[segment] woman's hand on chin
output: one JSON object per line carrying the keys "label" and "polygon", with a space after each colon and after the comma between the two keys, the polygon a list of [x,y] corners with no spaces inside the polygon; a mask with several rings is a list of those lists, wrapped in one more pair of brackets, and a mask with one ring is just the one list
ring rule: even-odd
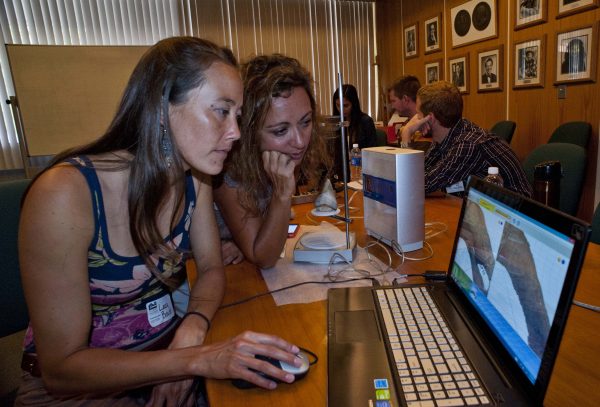
{"label": "woman's hand on chin", "polygon": [[296,181],[294,174],[295,164],[294,160],[286,154],[276,151],[263,151],[262,156],[264,169],[270,178],[273,186],[273,192],[274,196],[285,197],[291,197],[295,191]]}

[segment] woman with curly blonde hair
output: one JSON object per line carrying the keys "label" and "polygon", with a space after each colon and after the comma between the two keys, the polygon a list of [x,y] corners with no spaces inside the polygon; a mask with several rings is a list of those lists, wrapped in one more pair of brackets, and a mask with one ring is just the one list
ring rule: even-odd
{"label": "woman with curly blonde hair", "polygon": [[223,182],[215,191],[215,200],[236,243],[246,258],[262,268],[272,267],[279,257],[287,236],[287,227],[291,209],[291,199],[299,181],[316,189],[324,169],[328,167],[329,161],[324,140],[318,133],[315,125],[317,113],[316,104],[312,89],[313,83],[311,75],[296,59],[278,54],[254,57],[242,66],[242,77],[244,84],[244,103],[240,125],[242,136],[228,158]]}

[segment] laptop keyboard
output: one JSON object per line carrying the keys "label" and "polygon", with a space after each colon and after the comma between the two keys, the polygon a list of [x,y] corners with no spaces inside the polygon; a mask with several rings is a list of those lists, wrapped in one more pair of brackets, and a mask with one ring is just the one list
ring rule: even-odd
{"label": "laptop keyboard", "polygon": [[490,405],[490,399],[455,339],[425,287],[399,287],[376,291],[379,305],[382,313],[404,396],[408,406],[455,406]]}

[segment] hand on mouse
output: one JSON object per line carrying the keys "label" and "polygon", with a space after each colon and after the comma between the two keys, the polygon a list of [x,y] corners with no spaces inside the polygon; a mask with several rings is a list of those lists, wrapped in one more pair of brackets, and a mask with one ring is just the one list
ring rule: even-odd
{"label": "hand on mouse", "polygon": [[[306,352],[300,351],[297,355],[297,359],[301,361],[299,367],[296,363],[292,365],[273,358],[260,355],[254,356],[258,359],[263,360],[285,371],[285,372],[293,374],[295,378],[294,382],[303,378],[307,373],[311,363]],[[236,387],[242,389],[247,389],[255,387],[255,385],[243,379],[233,379],[232,384]],[[267,379],[271,379],[277,382],[279,380],[267,376]],[[259,375],[264,376],[264,372],[258,372]]]}
{"label": "hand on mouse", "polygon": [[206,377],[242,379],[257,386],[267,389],[273,389],[277,387],[276,382],[267,378],[263,374],[281,382],[292,383],[295,379],[294,375],[276,367],[267,361],[255,358],[256,354],[276,359],[294,366],[300,366],[303,362],[295,355],[299,353],[298,347],[276,336],[247,331],[225,342],[204,346],[201,351],[206,361],[199,368],[206,371],[199,374]]}

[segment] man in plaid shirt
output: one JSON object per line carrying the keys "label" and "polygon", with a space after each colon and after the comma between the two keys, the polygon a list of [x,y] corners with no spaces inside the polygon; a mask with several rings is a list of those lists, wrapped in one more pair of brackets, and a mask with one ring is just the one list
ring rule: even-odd
{"label": "man in plaid shirt", "polygon": [[472,174],[482,178],[487,175],[488,167],[498,167],[506,188],[528,197],[532,196],[532,188],[527,179],[520,163],[508,144],[466,119],[462,118],[463,102],[459,91],[452,83],[442,81],[421,87],[417,94],[417,113],[401,130],[401,147],[409,147],[415,132],[420,131],[424,134],[431,134],[433,142],[431,148],[425,153],[425,194],[440,191],[462,195],[467,178]]}

